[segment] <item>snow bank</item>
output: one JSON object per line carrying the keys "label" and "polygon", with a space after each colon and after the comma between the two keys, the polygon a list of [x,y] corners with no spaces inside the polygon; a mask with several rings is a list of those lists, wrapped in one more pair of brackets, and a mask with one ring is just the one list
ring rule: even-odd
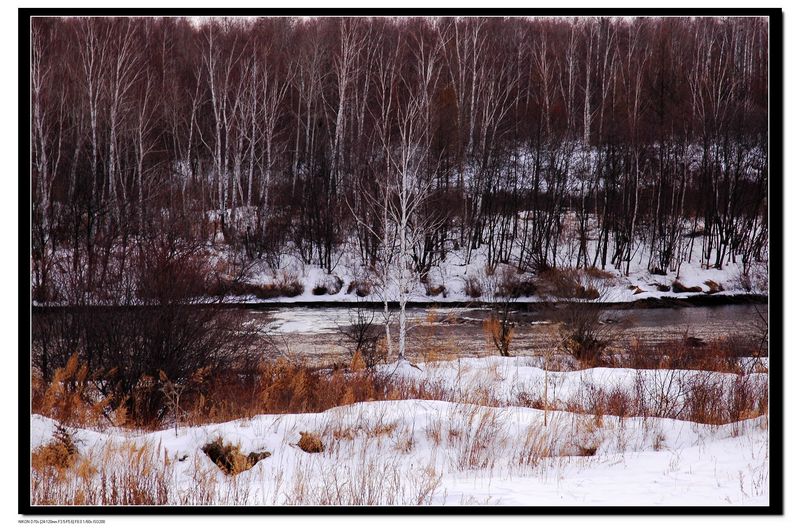
{"label": "snow bank", "polygon": [[[220,424],[188,426],[142,434],[116,429],[100,432],[78,428],[72,435],[81,454],[94,459],[114,446],[146,447],[165,467],[170,478],[170,503],[186,502],[200,486],[213,488],[213,504],[390,504],[615,505],[767,505],[769,500],[768,419],[761,417],[718,426],[661,418],[601,416],[514,406],[492,407],[444,401],[407,400],[359,403],[314,414],[263,415]],[[495,357],[413,365],[405,361],[381,368],[395,377],[438,382],[466,395],[488,386],[496,387],[497,396],[511,399],[517,391],[533,391],[543,384],[544,371],[521,360]],[[566,400],[590,386],[630,387],[638,377],[635,370],[597,369],[549,374],[554,400]],[[227,476],[201,451],[202,446],[218,436],[241,447],[242,452],[269,451],[273,455],[234,477]],[[40,416],[31,416],[32,449],[51,441],[56,422]],[[319,434],[325,448],[322,453],[306,454],[297,445],[301,431]],[[119,460],[104,458],[105,465],[125,465]],[[641,371],[644,377],[656,377],[656,371]],[[724,379],[732,374],[715,374]]]}

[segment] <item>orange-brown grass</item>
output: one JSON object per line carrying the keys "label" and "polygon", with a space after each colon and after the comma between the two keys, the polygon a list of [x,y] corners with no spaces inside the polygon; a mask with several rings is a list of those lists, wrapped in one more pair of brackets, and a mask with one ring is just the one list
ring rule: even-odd
{"label": "orange-brown grass", "polygon": [[758,352],[750,348],[747,339],[734,337],[715,339],[705,343],[688,337],[682,339],[666,341],[654,344],[646,344],[634,339],[618,354],[609,358],[603,365],[618,368],[651,369],[670,369],[699,370],[712,372],[741,373],[742,369],[739,359],[743,357],[758,356]]}
{"label": "orange-brown grass", "polygon": [[[193,466],[193,482],[189,488],[180,488],[175,480],[173,462],[162,448],[148,443],[140,444],[133,441],[108,442],[84,455],[79,455],[74,463],[61,474],[32,467],[31,478],[31,500],[33,505],[152,505],[181,504],[192,505],[215,504],[246,504],[249,494],[245,482],[238,481],[236,476],[226,477],[195,460]],[[218,482],[225,480],[225,488],[218,488]]]}
{"label": "orange-brown grass", "polygon": [[628,417],[655,417],[676,419],[705,424],[720,425],[758,417],[768,414],[768,386],[766,382],[739,373],[732,383],[725,384],[711,372],[690,374],[673,370],[658,370],[650,378],[638,377],[632,389],[614,388],[608,390],[588,384],[578,396],[556,407],[570,412],[593,415],[598,418],[604,416],[615,416],[622,420]]}
{"label": "orange-brown grass", "polygon": [[[534,392],[521,393],[509,402],[497,398],[491,377],[482,385],[466,394],[430,382],[409,380],[363,368],[356,355],[349,368],[316,368],[283,359],[265,362],[251,369],[233,369],[209,373],[200,391],[194,392],[181,401],[181,426],[217,423],[264,414],[287,414],[320,412],[336,407],[360,402],[416,399],[449,401],[489,406],[518,405],[543,409],[544,400]],[[659,370],[656,379],[641,379],[630,389],[598,389],[587,387],[572,402],[548,404],[548,409],[611,415],[623,418],[634,416],[656,416],[719,424],[766,414],[768,390],[766,383],[742,373],[739,357],[742,352],[729,341],[714,341],[696,346],[684,340],[654,345],[644,345],[635,341],[621,354],[602,357],[606,366]],[[145,424],[137,419],[135,411],[111,410],[108,401],[99,398],[90,385],[88,372],[73,356],[64,368],[56,370],[54,380],[46,386],[40,381],[34,383],[33,411],[55,419],[62,425],[100,427],[112,424],[152,430],[163,428],[173,417],[165,409],[161,422]],[[713,375],[716,371],[737,375],[736,383],[723,388]],[[678,378],[679,368],[705,372],[708,377]],[[452,345],[444,341],[443,351],[431,355],[431,360],[450,356]],[[763,371],[752,367],[751,372]]]}
{"label": "orange-brown grass", "polygon": [[[412,399],[445,399],[447,392],[435,384],[402,380],[361,368],[361,364],[354,358],[353,370],[337,368],[315,368],[282,359],[264,363],[250,370],[227,370],[208,374],[202,390],[181,398],[182,425],[195,425],[224,422],[260,414],[279,414],[320,412],[334,407],[361,402]],[[173,418],[166,409],[160,421],[145,423],[123,408],[111,411],[109,400],[98,398],[88,383],[88,371],[73,357],[65,367],[56,371],[52,382],[45,386],[40,380],[34,384],[32,412],[52,418],[65,425],[85,427],[100,427],[112,424],[151,430],[161,428]]]}
{"label": "orange-brown grass", "polygon": [[[193,405],[187,405],[189,424],[215,423],[262,414],[284,414],[320,412],[336,407],[361,402],[412,399],[442,399],[446,393],[441,387],[428,383],[407,382],[367,370],[317,369],[284,360],[263,363],[250,374],[219,374],[209,387],[208,393],[198,398]],[[360,363],[353,363],[357,368]]]}
{"label": "orange-brown grass", "polygon": [[[77,354],[73,354],[65,366],[56,370],[53,379],[49,384],[45,384],[40,377],[35,375],[32,380],[32,411],[56,420],[61,424],[81,427],[92,426],[99,426],[109,421],[104,416],[104,412],[109,404],[109,400],[103,399],[94,399],[89,380],[89,373],[87,365],[79,363]],[[120,416],[124,416],[125,412],[120,410]]]}
{"label": "orange-brown grass", "polygon": [[75,465],[78,460],[79,454],[73,439],[74,434],[62,426],[58,426],[54,434],[54,439],[50,442],[34,450],[31,455],[31,466],[33,471],[40,476],[48,476],[58,480],[63,479],[67,472]]}
{"label": "orange-brown grass", "polygon": [[32,466],[31,485],[32,505],[159,505],[168,503],[170,489],[174,487],[167,471],[167,463],[154,456],[159,453],[147,444],[139,446],[133,443],[107,444],[98,454],[78,455],[74,464],[57,474]]}
{"label": "orange-brown grass", "polygon": [[488,342],[491,347],[495,348],[498,353],[502,356],[510,356],[510,351],[511,343],[513,339],[514,329],[508,321],[503,321],[493,314],[489,318],[484,320],[482,326]]}
{"label": "orange-brown grass", "polygon": [[297,446],[306,453],[320,453],[324,451],[324,446],[320,438],[317,434],[308,432],[300,432],[301,436]]}
{"label": "orange-brown grass", "polygon": [[272,454],[266,451],[260,452],[251,452],[247,455],[241,452],[240,445],[236,444],[227,443],[219,436],[203,446],[202,451],[224,472],[229,475],[234,475],[250,469],[261,460],[268,457]]}

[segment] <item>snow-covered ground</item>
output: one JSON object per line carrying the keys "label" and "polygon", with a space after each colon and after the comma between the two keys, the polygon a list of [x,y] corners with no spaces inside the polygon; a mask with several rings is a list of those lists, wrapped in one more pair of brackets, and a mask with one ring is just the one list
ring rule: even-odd
{"label": "snow-covered ground", "polygon": [[[582,281],[599,287],[601,296],[596,301],[617,303],[632,302],[648,298],[686,298],[699,295],[716,295],[767,294],[767,263],[754,263],[748,280],[744,279],[740,262],[729,262],[720,269],[701,266],[701,239],[696,237],[691,260],[681,264],[680,270],[667,271],[665,276],[648,271],[644,248],[640,248],[632,262],[628,276],[608,263],[604,271],[610,278],[593,279],[583,274]],[[379,287],[375,273],[362,266],[352,252],[345,250],[331,275],[319,267],[306,264],[291,254],[284,254],[277,270],[261,264],[255,264],[246,281],[255,285],[275,283],[282,277],[297,278],[305,287],[299,296],[263,299],[252,296],[229,296],[225,299],[230,302],[273,302],[280,303],[315,302],[354,302],[360,300],[380,302],[385,298],[395,302],[399,297],[397,285],[391,284],[385,289]],[[426,294],[425,286],[420,282],[412,289],[409,300],[413,302],[433,302],[439,304],[459,302],[490,301],[491,293],[473,299],[465,291],[465,286],[469,280],[492,285],[492,278],[486,278],[486,248],[482,247],[466,255],[464,251],[449,250],[444,261],[433,267],[428,274],[430,287],[445,287],[442,293],[434,295]],[[335,294],[313,294],[315,286],[329,284],[337,277],[344,286]],[[348,293],[348,286],[355,281],[365,281],[373,286],[372,293],[362,298],[353,290]],[[676,280],[688,288],[699,287],[703,293],[687,292],[675,292],[670,288]],[[537,302],[550,300],[545,294],[519,297],[518,302]],[[566,255],[571,250],[564,245],[559,262],[568,268],[573,259]],[[707,282],[712,282],[722,289],[718,294]]]}
{"label": "snow-covered ground", "polygon": [[[161,469],[168,485],[168,503],[265,504],[560,505],[766,505],[769,501],[769,424],[767,415],[717,426],[663,418],[617,417],[505,405],[492,407],[474,404],[481,389],[495,388],[498,399],[512,400],[516,391],[536,392],[543,387],[543,371],[526,360],[492,357],[413,365],[403,362],[381,368],[397,378],[434,381],[464,393],[464,402],[415,400],[358,403],[313,414],[262,415],[221,424],[210,424],[140,434],[113,428],[99,432],[79,428],[73,435],[80,454],[105,467],[105,474],[132,468],[131,457],[146,453],[151,465],[134,467],[136,474]],[[575,372],[550,373],[554,405],[593,385],[630,390],[637,378],[633,370],[595,369]],[[272,455],[234,477],[226,476],[200,449],[217,436],[240,446],[243,453],[268,450]],[[32,450],[51,441],[56,424],[50,418],[31,416]],[[322,453],[307,454],[297,446],[301,432],[318,433],[325,447]],[[85,488],[97,483],[100,473],[88,482],[75,482]],[[646,379],[660,377],[653,370],[643,372]],[[767,381],[764,372],[749,375]],[[724,379],[736,376],[715,374]]]}
{"label": "snow-covered ground", "polygon": [[636,393],[648,408],[668,413],[670,409],[678,409],[690,396],[690,388],[700,384],[717,386],[726,396],[736,383],[747,384],[756,389],[768,384],[768,358],[740,358],[741,373],[722,373],[696,370],[609,368],[602,367],[570,371],[558,371],[553,368],[560,364],[560,359],[550,359],[547,372],[543,368],[545,361],[540,357],[490,357],[459,358],[455,360],[415,364],[395,363],[378,367],[382,373],[419,384],[434,385],[459,400],[468,401],[478,396],[485,402],[507,405],[528,401],[540,403],[545,399],[545,383],[550,408],[587,407],[597,395],[622,394],[632,396]]}

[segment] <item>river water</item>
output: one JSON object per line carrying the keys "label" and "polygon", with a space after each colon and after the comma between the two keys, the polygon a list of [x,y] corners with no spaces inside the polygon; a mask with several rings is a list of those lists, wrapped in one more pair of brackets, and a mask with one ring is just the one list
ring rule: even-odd
{"label": "river water", "polygon": [[[602,323],[602,333],[613,346],[622,346],[634,340],[647,344],[692,337],[707,341],[720,338],[739,337],[743,340],[752,340],[762,332],[765,326],[762,319],[767,317],[767,304],[736,304],[719,306],[634,309],[606,309],[595,315]],[[353,343],[345,334],[360,317],[352,307],[281,307],[275,308],[243,309],[246,319],[258,329],[263,340],[270,345],[269,355],[289,355],[320,363],[340,362],[349,358]],[[437,355],[455,355],[470,356],[491,354],[495,352],[484,329],[484,322],[492,314],[488,308],[441,307],[427,308],[414,307],[407,310],[409,322],[408,346],[410,358],[419,360]],[[562,309],[537,308],[512,310],[510,318],[514,323],[512,353],[516,355],[540,354],[559,344],[558,323],[568,318]],[[360,319],[372,322],[377,334],[385,321],[381,309],[362,309]],[[393,335],[396,341],[396,325],[392,324]]]}

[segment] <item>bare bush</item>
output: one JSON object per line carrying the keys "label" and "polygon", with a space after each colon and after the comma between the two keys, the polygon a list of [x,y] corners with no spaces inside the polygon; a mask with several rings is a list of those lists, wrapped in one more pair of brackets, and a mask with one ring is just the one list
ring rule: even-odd
{"label": "bare bush", "polygon": [[499,266],[491,271],[487,271],[483,281],[482,291],[491,309],[491,316],[484,321],[483,328],[491,343],[501,356],[510,356],[515,323],[511,318],[511,306],[516,300],[522,291],[522,283],[517,272],[511,266]]}
{"label": "bare bush", "polygon": [[477,277],[473,275],[469,275],[464,281],[465,284],[464,291],[466,295],[472,298],[479,298],[483,293],[483,289],[481,280]]}
{"label": "bare bush", "polygon": [[379,363],[384,361],[386,356],[385,350],[377,346],[383,332],[382,326],[375,323],[377,313],[375,309],[360,304],[356,305],[348,310],[348,317],[349,323],[345,325],[338,325],[339,333],[343,336],[352,357],[358,353],[367,368],[372,369]]}
{"label": "bare bush", "polygon": [[373,285],[371,281],[364,278],[351,281],[347,289],[346,293],[349,294],[355,292],[356,296],[362,298],[369,296],[373,290]]}
{"label": "bare bush", "polygon": [[603,311],[602,307],[595,303],[583,303],[573,302],[564,304],[553,310],[553,319],[559,323],[558,332],[561,346],[566,353],[572,355],[580,361],[589,365],[596,365],[609,343],[610,339],[615,327],[602,321]]}
{"label": "bare bush", "polygon": [[[139,296],[150,302],[146,306],[105,308],[101,310],[77,308],[51,312],[37,316],[32,338],[32,363],[45,388],[52,382],[56,368],[67,366],[69,357],[76,353],[80,364],[85,366],[85,385],[108,401],[112,409],[124,408],[132,421],[141,424],[161,421],[169,411],[168,402],[158,383],[160,370],[173,384],[184,385],[202,371],[222,372],[240,366],[252,365],[250,347],[254,331],[242,321],[244,316],[221,310],[217,303],[203,303],[201,277],[206,277],[195,252],[184,249],[177,243],[158,241],[152,243],[152,256],[144,255],[138,263]],[[193,385],[190,392],[198,394],[203,390],[200,385]]]}

